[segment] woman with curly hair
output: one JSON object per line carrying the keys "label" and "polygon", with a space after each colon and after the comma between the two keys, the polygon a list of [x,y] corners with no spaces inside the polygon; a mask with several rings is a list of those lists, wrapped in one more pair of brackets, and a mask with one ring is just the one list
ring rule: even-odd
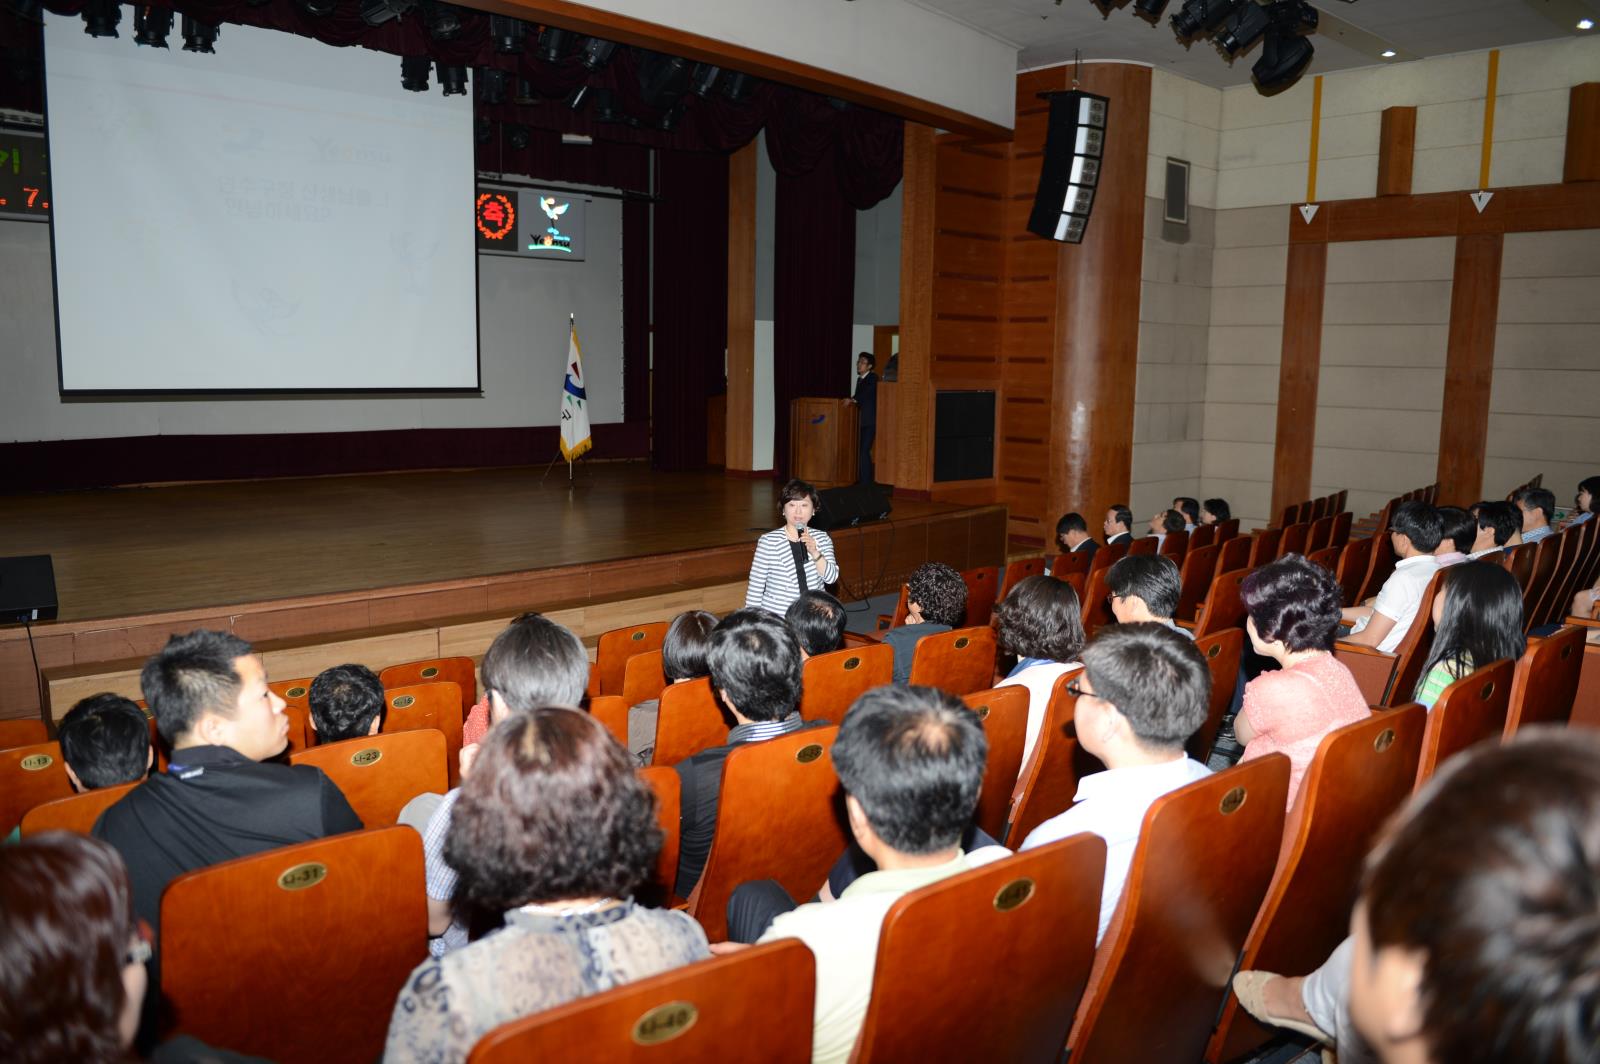
{"label": "woman with curly hair", "polygon": [[1371,711],[1351,672],[1331,653],[1341,617],[1342,593],[1331,573],[1298,554],[1290,554],[1249,574],[1241,584],[1241,595],[1248,614],[1246,630],[1256,652],[1277,662],[1279,669],[1262,673],[1247,684],[1234,725],[1237,737],[1245,747],[1241,762],[1281,750],[1292,764],[1287,800],[1292,808],[1297,788],[1323,736],[1333,729],[1366,718]]}
{"label": "woman with curly hair", "polygon": [[996,607],[999,643],[1005,651],[1017,656],[1017,664],[999,686],[1020,685],[1029,690],[1029,711],[1022,765],[1026,766],[1048,711],[1049,700],[1058,677],[1079,666],[1078,659],[1086,643],[1080,600],[1070,584],[1050,576],[1038,575],[1022,579]]}
{"label": "woman with curly hair", "polygon": [[464,1062],[475,1043],[500,1024],[709,956],[704,931],[685,913],[636,906],[629,893],[647,877],[662,842],[652,792],[636,775],[627,752],[587,713],[566,708],[543,708],[515,715],[491,730],[461,791],[446,844],[445,858],[459,873],[456,903],[504,915],[505,927],[463,948],[423,963],[413,971],[395,1002],[384,1061]]}

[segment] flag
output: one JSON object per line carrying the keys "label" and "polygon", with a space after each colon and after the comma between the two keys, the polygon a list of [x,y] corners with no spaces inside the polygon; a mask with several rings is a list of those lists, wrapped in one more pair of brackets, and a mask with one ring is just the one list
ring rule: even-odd
{"label": "flag", "polygon": [[592,449],[591,430],[581,362],[581,353],[574,320],[569,326],[569,349],[562,396],[560,449],[564,458],[570,462]]}

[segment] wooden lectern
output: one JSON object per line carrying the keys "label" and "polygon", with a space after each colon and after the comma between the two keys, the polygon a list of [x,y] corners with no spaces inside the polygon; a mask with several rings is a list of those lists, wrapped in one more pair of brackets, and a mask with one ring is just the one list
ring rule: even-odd
{"label": "wooden lectern", "polygon": [[790,456],[791,476],[808,482],[818,489],[853,484],[857,479],[858,423],[859,411],[853,402],[844,398],[803,397],[792,400],[790,415]]}

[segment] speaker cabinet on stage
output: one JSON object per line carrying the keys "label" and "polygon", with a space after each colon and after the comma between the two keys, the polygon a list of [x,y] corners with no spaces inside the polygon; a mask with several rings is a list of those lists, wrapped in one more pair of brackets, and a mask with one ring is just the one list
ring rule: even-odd
{"label": "speaker cabinet on stage", "polygon": [[792,400],[790,415],[790,475],[810,483],[818,489],[855,483],[857,476],[858,411],[854,403],[844,398],[803,397]]}

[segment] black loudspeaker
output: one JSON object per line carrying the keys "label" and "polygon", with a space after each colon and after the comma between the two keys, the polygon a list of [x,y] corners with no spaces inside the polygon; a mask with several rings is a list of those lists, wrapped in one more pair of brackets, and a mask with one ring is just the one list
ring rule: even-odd
{"label": "black loudspeaker", "polygon": [[825,532],[886,518],[892,509],[887,490],[877,485],[852,485],[819,491],[820,508],[810,523]]}
{"label": "black loudspeaker", "polygon": [[1107,125],[1108,99],[1076,90],[1046,94],[1050,102],[1049,120],[1044,158],[1028,229],[1039,236],[1067,243],[1081,243],[1084,237],[1099,178]]}
{"label": "black loudspeaker", "polygon": [[0,623],[15,623],[52,620],[57,617],[57,599],[51,556],[46,555],[0,558]]}

